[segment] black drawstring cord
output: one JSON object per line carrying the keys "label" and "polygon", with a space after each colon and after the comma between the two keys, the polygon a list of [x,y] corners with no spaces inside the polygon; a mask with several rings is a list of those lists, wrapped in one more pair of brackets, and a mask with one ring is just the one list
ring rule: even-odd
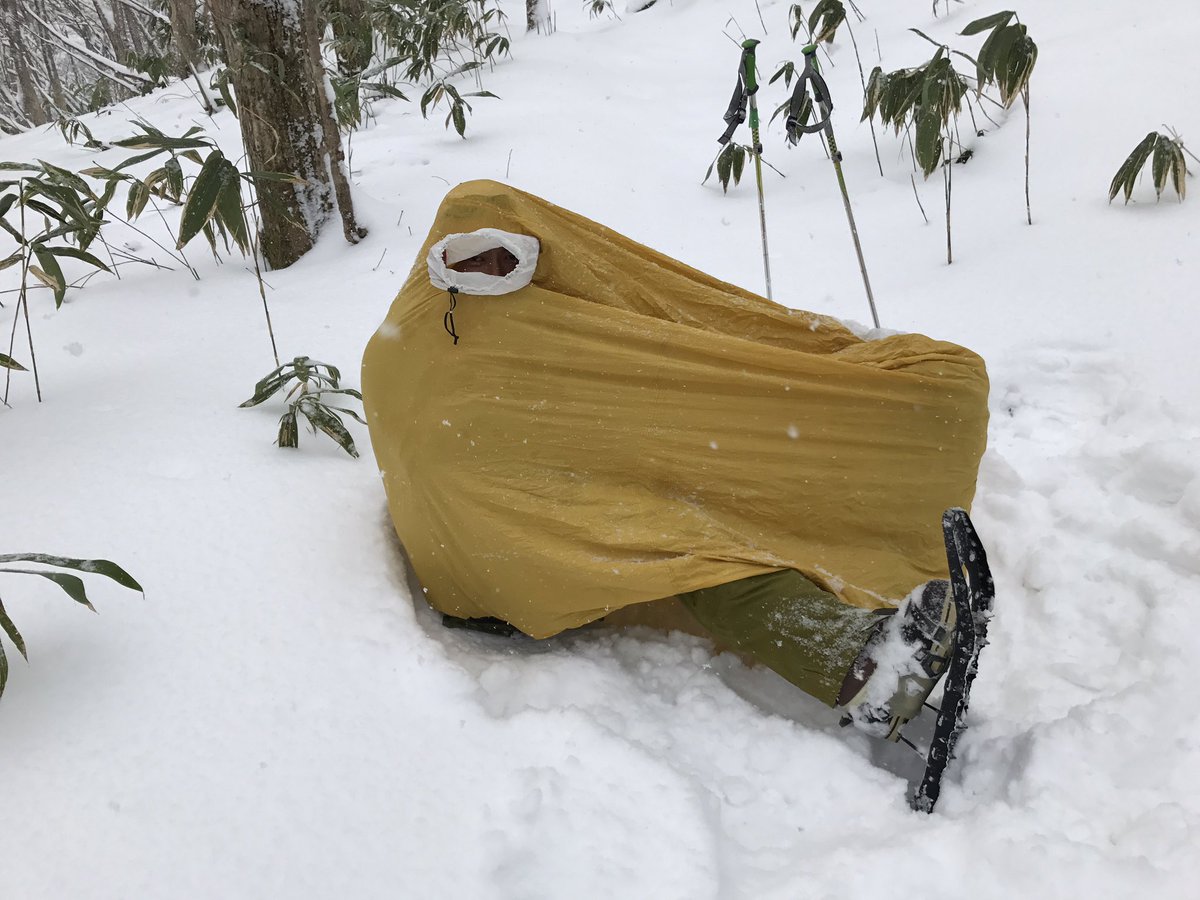
{"label": "black drawstring cord", "polygon": [[448,290],[450,306],[444,315],[444,327],[447,332],[453,339],[454,345],[458,345],[459,337],[455,329],[453,311],[456,307],[456,297],[458,293],[458,289],[451,286]]}

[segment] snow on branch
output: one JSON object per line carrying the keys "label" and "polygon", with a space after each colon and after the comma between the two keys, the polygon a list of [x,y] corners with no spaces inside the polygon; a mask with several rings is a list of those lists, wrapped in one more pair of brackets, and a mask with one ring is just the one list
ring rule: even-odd
{"label": "snow on branch", "polygon": [[168,16],[156,10],[150,8],[134,0],[113,0],[128,8],[135,10],[164,24],[170,26],[171,22]]}
{"label": "snow on branch", "polygon": [[[64,34],[31,10],[26,9],[27,14],[39,22],[63,49],[119,85],[131,91],[138,92],[144,87],[153,85],[153,81],[133,70],[90,49],[80,41]],[[48,42],[46,38],[41,39]]]}

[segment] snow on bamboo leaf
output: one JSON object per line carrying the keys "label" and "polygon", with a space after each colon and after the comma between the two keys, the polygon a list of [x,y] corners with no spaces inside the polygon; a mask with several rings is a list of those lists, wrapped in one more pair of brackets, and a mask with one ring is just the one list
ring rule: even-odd
{"label": "snow on bamboo leaf", "polygon": [[1161,199],[1161,195],[1168,185],[1173,186],[1180,201],[1186,197],[1186,178],[1188,173],[1184,145],[1178,135],[1168,135],[1158,132],[1150,132],[1133,150],[1119,168],[1110,185],[1108,198],[1110,202],[1123,191],[1126,205],[1130,200],[1137,180],[1144,165],[1151,159],[1151,171],[1157,199]]}

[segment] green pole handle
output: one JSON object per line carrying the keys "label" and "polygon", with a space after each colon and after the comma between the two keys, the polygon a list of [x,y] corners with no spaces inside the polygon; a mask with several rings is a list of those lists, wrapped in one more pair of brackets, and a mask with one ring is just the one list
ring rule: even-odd
{"label": "green pole handle", "polygon": [[755,147],[758,147],[758,131],[760,124],[758,111],[754,96],[759,88],[756,78],[756,65],[755,48],[761,42],[756,39],[747,39],[742,43],[743,53],[742,60],[743,66],[742,77],[745,90],[750,99],[749,110],[749,122]]}
{"label": "green pole handle", "polygon": [[747,93],[752,94],[757,91],[755,51],[756,46],[761,42],[756,39],[747,39],[742,43],[743,53],[743,82]]}

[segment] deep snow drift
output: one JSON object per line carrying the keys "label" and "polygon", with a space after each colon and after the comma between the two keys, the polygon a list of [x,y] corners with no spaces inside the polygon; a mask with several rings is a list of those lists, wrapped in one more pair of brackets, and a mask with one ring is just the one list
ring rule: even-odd
{"label": "deep snow drift", "polygon": [[[1033,79],[1033,227],[1023,221],[1024,113],[974,141],[975,158],[955,170],[955,265],[945,266],[940,179],[919,185],[930,225],[916,207],[900,142],[880,133],[881,179],[866,124],[858,124],[859,73],[846,35],[830,52],[836,128],[883,325],[961,342],[986,357],[992,378],[990,434],[974,514],[997,574],[997,614],[973,697],[972,723],[933,817],[908,811],[909,759],[837,725],[835,713],[691,637],[592,630],[540,643],[445,631],[409,583],[362,427],[354,431],[366,458],[352,462],[323,437],[302,434],[299,452],[273,448],[278,406],[236,410],[272,364],[253,275],[240,260],[219,267],[192,250],[201,278],[135,266],[93,281],[58,311],[41,292],[30,303],[46,402],[36,404],[29,375],[15,375],[9,409],[0,408],[4,482],[0,549],[114,558],[145,584],[147,599],[95,582],[96,618],[38,580],[4,577],[0,595],[29,643],[30,665],[16,658],[0,711],[0,789],[7,820],[0,861],[4,897],[928,897],[1193,897],[1200,871],[1200,706],[1193,670],[1200,646],[1200,400],[1196,396],[1200,199],[1157,202],[1145,179],[1128,207],[1106,204],[1107,183],[1135,142],[1162,123],[1199,136],[1200,16],[1169,0],[1097,5],[1068,0],[1018,9],[1042,51]],[[515,38],[513,56],[484,81],[503,100],[478,100],[465,142],[398,100],[376,104],[377,120],[351,140],[355,199],[370,238],[351,249],[334,232],[293,269],[267,275],[281,355],[308,354],[354,372],[448,185],[479,176],[508,180],[727,280],[762,288],[753,178],[728,193],[698,183],[713,155],[739,54],[721,30],[763,37],[751,0],[662,0],[644,13],[592,20],[571,2],[558,3],[558,33]],[[812,138],[787,151],[779,122],[767,130],[767,203],[777,300],[858,321],[869,318],[832,168]],[[855,28],[865,67],[916,65],[933,51],[909,26],[973,53],[979,41],[955,36],[967,22],[1002,7],[972,0],[933,20],[927,0],[858,3],[869,19]],[[225,112],[208,121],[181,85],[87,120],[99,138],[124,137],[135,114],[174,134],[200,123],[237,158],[238,124]],[[76,169],[115,157],[72,147],[46,131],[0,141],[0,160],[41,158]],[[787,38],[785,3],[764,2],[763,80],[800,49]],[[785,97],[779,83],[761,91],[768,112]],[[150,242],[130,232],[133,247],[166,261]]]}

